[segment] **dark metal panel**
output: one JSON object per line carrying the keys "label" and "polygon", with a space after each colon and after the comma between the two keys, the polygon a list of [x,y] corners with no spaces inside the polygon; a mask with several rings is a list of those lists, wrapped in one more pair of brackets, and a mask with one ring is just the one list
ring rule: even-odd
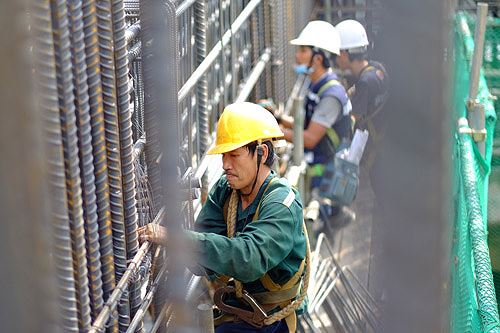
{"label": "dark metal panel", "polygon": [[[0,93],[3,103],[4,120],[1,124],[0,134],[3,142],[8,144],[1,147],[4,158],[0,166],[2,238],[1,244],[2,268],[0,276],[3,298],[10,302],[4,302],[0,315],[3,330],[10,332],[47,332],[58,331],[57,327],[50,327],[55,322],[48,302],[54,289],[47,287],[46,270],[51,268],[47,261],[48,248],[40,245],[46,230],[52,230],[54,246],[52,250],[57,276],[58,326],[69,332],[78,332],[78,321],[69,218],[68,212],[57,85],[51,14],[49,1],[33,1],[30,7],[36,80],[38,111],[34,111],[27,73],[29,69],[26,30],[18,21],[23,21],[26,3],[19,1],[3,1],[0,5],[0,14],[3,22],[12,28],[0,32],[0,40],[7,42],[9,52],[2,53],[1,69],[4,79],[0,85]],[[43,118],[44,140],[42,140],[40,117]],[[47,203],[46,197],[54,198]],[[46,210],[50,208],[50,219]]]}
{"label": "dark metal panel", "polygon": [[450,226],[450,160],[451,124],[449,91],[450,73],[448,61],[450,21],[451,15],[447,10],[445,2],[430,0],[416,2],[395,0],[384,0],[382,8],[382,30],[379,36],[379,57],[387,66],[391,82],[390,97],[383,115],[387,130],[375,168],[376,178],[372,185],[375,191],[377,208],[374,215],[372,249],[376,262],[373,266],[372,287],[376,295],[383,295],[385,332],[446,332],[448,327],[449,289],[447,285],[449,276]]}

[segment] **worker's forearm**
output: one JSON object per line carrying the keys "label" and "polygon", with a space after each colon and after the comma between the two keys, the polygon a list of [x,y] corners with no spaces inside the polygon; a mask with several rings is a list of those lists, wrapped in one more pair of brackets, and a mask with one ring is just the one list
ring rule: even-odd
{"label": "worker's forearm", "polygon": [[284,134],[284,139],[288,142],[293,142],[293,130],[288,128],[282,128],[282,130]]}
{"label": "worker's forearm", "polygon": [[[309,132],[305,131],[304,134],[304,148],[311,149],[313,149],[318,142]],[[289,142],[293,142],[294,131],[291,129],[286,128],[282,128],[282,130],[284,134],[284,139]]]}
{"label": "worker's forearm", "polygon": [[294,122],[293,117],[288,116],[286,115],[282,115],[279,119],[279,124],[285,128],[289,128],[289,129],[293,128],[293,124]]}
{"label": "worker's forearm", "polygon": [[252,242],[245,241],[241,237],[231,238],[215,234],[186,231],[185,239],[193,250],[196,256],[198,264],[220,274],[231,276],[243,282],[250,282],[255,280],[262,276],[270,268],[267,264],[267,260],[261,256],[261,252],[257,248]]}

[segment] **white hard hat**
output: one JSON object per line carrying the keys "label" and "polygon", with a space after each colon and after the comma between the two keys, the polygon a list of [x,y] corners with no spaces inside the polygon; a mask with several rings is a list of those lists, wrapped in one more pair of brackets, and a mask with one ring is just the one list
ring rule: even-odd
{"label": "white hard hat", "polygon": [[312,21],[308,23],[297,38],[290,41],[290,44],[294,45],[309,46],[315,47],[331,53],[339,55],[340,53],[340,38],[339,34],[333,25],[325,21],[321,21]]}
{"label": "white hard hat", "polygon": [[366,31],[362,24],[358,21],[349,19],[350,20],[345,20],[337,24],[336,28],[340,36],[341,43],[340,44],[340,50],[349,50],[359,48],[366,48],[369,44],[367,36]]}

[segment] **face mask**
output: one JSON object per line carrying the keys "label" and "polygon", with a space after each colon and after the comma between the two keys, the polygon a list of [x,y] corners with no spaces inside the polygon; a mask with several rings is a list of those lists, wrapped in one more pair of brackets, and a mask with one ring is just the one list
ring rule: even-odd
{"label": "face mask", "polygon": [[311,67],[308,67],[308,66],[304,64],[300,64],[294,66],[295,73],[300,75],[301,74],[310,74],[315,70]]}

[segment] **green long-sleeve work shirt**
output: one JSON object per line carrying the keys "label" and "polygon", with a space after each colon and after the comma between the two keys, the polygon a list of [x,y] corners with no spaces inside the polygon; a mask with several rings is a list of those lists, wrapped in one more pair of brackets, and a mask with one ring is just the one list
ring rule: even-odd
{"label": "green long-sleeve work shirt", "polygon": [[[276,284],[285,284],[299,269],[300,265],[306,254],[306,240],[302,228],[303,215],[302,206],[298,192],[290,187],[285,179],[274,180],[266,190],[266,187],[275,175],[273,171],[267,178],[261,187],[255,199],[245,210],[241,210],[241,199],[238,204],[236,230],[236,235],[233,239],[227,237],[226,223],[224,219],[223,207],[231,192],[227,179],[223,175],[213,187],[195,223],[195,231],[187,231],[187,237],[194,247],[198,264],[205,268],[209,272],[232,277],[242,282],[245,289],[251,293],[266,291],[259,280],[266,272]],[[260,202],[258,219],[252,220]]]}

